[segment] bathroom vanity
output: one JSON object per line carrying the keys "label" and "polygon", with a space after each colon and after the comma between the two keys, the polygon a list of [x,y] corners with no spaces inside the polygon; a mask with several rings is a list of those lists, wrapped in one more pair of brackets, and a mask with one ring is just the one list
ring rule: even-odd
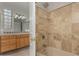
{"label": "bathroom vanity", "polygon": [[29,34],[27,33],[16,33],[12,34],[4,34],[0,35],[0,53],[2,53],[16,49],[23,48],[24,47],[28,47],[29,45]]}
{"label": "bathroom vanity", "polygon": [[8,9],[7,7],[5,8],[0,9],[1,13],[0,14],[0,53],[2,53],[17,49],[25,47],[28,47],[30,43],[29,42],[29,36],[30,38],[29,29],[29,21],[30,23],[29,18],[26,14],[27,13],[23,13],[24,11],[22,13],[22,10],[18,9],[19,10],[21,11],[17,11],[17,8],[16,7],[14,11],[13,7],[12,9]]}

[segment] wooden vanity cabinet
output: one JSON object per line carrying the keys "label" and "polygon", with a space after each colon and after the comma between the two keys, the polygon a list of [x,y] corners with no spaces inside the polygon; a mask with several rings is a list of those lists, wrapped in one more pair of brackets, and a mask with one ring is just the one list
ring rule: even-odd
{"label": "wooden vanity cabinet", "polygon": [[19,37],[17,34],[16,37],[16,48],[20,48],[20,34]]}
{"label": "wooden vanity cabinet", "polygon": [[17,35],[11,35],[9,39],[10,39],[10,43],[9,46],[10,50],[16,49],[16,37],[15,36]]}
{"label": "wooden vanity cabinet", "polygon": [[1,40],[0,38],[1,44],[0,42],[1,48],[1,52],[5,52],[16,48],[16,38],[15,40],[14,36],[8,35],[10,36],[7,35],[1,36]]}
{"label": "wooden vanity cabinet", "polygon": [[24,47],[29,45],[29,39],[28,41],[29,37],[28,35],[22,35],[24,36],[20,36],[20,47]]}
{"label": "wooden vanity cabinet", "polygon": [[27,34],[22,34],[18,35],[4,35],[0,36],[0,53],[6,52],[12,50],[24,47],[29,46],[29,35]]}

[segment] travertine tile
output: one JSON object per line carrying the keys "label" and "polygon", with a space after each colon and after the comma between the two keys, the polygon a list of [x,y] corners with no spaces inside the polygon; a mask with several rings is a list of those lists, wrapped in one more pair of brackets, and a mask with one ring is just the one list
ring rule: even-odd
{"label": "travertine tile", "polygon": [[[37,38],[37,45],[36,43],[37,47],[37,50],[42,49],[43,54],[45,52],[46,54],[46,50],[45,50],[48,46],[54,48],[58,49],[62,51],[69,52],[70,53],[79,55],[79,27],[78,29],[79,25],[79,3],[73,3],[71,4],[70,4],[61,8],[55,10],[50,12],[49,13],[38,7],[36,7],[37,11],[36,12],[36,22],[37,24],[36,25],[37,29],[36,27],[36,32],[38,37]],[[46,38],[44,42],[42,39],[41,40],[41,35],[38,34],[40,33],[47,33],[46,37],[47,35],[47,41]],[[44,43],[47,43],[45,48],[44,46],[43,48],[43,45]]]}
{"label": "travertine tile", "polygon": [[72,6],[72,34],[73,32],[72,41],[72,53],[76,53],[75,54],[79,55],[79,27],[78,29],[79,25],[79,16],[78,18],[79,12],[79,3],[73,3]]}
{"label": "travertine tile", "polygon": [[47,16],[47,12],[40,8],[41,7],[36,6],[36,48],[37,46],[36,50],[40,52],[45,53],[45,47],[47,47],[48,43],[48,38],[47,40],[48,36],[48,22],[47,18],[48,20]]}
{"label": "travertine tile", "polygon": [[72,42],[69,38],[69,40],[65,39],[67,40],[63,40],[62,43],[62,49],[65,51],[72,52]]}
{"label": "travertine tile", "polygon": [[[49,28],[51,35],[53,35],[55,43],[54,44],[55,45],[57,49],[62,49],[66,51],[70,51],[72,43],[71,45],[71,42],[67,42],[71,39],[70,33],[71,35],[71,24],[72,26],[71,21],[71,7],[73,6],[70,5],[65,7],[64,7],[51,12],[50,14],[50,18],[51,22],[50,21],[51,25],[50,23]],[[49,37],[53,39],[52,36],[49,36]],[[53,41],[51,42],[53,43]],[[49,40],[50,40],[50,39],[49,38]],[[50,44],[50,43],[49,42],[49,44]],[[67,43],[68,43],[68,44],[67,45]]]}

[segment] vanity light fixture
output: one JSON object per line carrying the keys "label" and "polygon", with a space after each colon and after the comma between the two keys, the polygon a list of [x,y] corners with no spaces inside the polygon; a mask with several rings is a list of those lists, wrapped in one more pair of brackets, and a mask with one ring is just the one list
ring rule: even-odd
{"label": "vanity light fixture", "polygon": [[17,14],[13,17],[16,19],[22,19],[23,20],[27,18],[23,15],[19,15]]}

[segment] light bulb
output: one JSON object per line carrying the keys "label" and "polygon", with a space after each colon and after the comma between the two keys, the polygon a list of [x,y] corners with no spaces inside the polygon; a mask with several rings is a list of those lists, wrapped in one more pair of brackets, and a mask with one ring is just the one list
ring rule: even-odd
{"label": "light bulb", "polygon": [[15,15],[15,18],[18,18],[18,15]]}
{"label": "light bulb", "polygon": [[22,17],[23,16],[19,16],[18,19],[21,19]]}
{"label": "light bulb", "polygon": [[22,19],[26,19],[25,15],[24,17],[23,15]]}

